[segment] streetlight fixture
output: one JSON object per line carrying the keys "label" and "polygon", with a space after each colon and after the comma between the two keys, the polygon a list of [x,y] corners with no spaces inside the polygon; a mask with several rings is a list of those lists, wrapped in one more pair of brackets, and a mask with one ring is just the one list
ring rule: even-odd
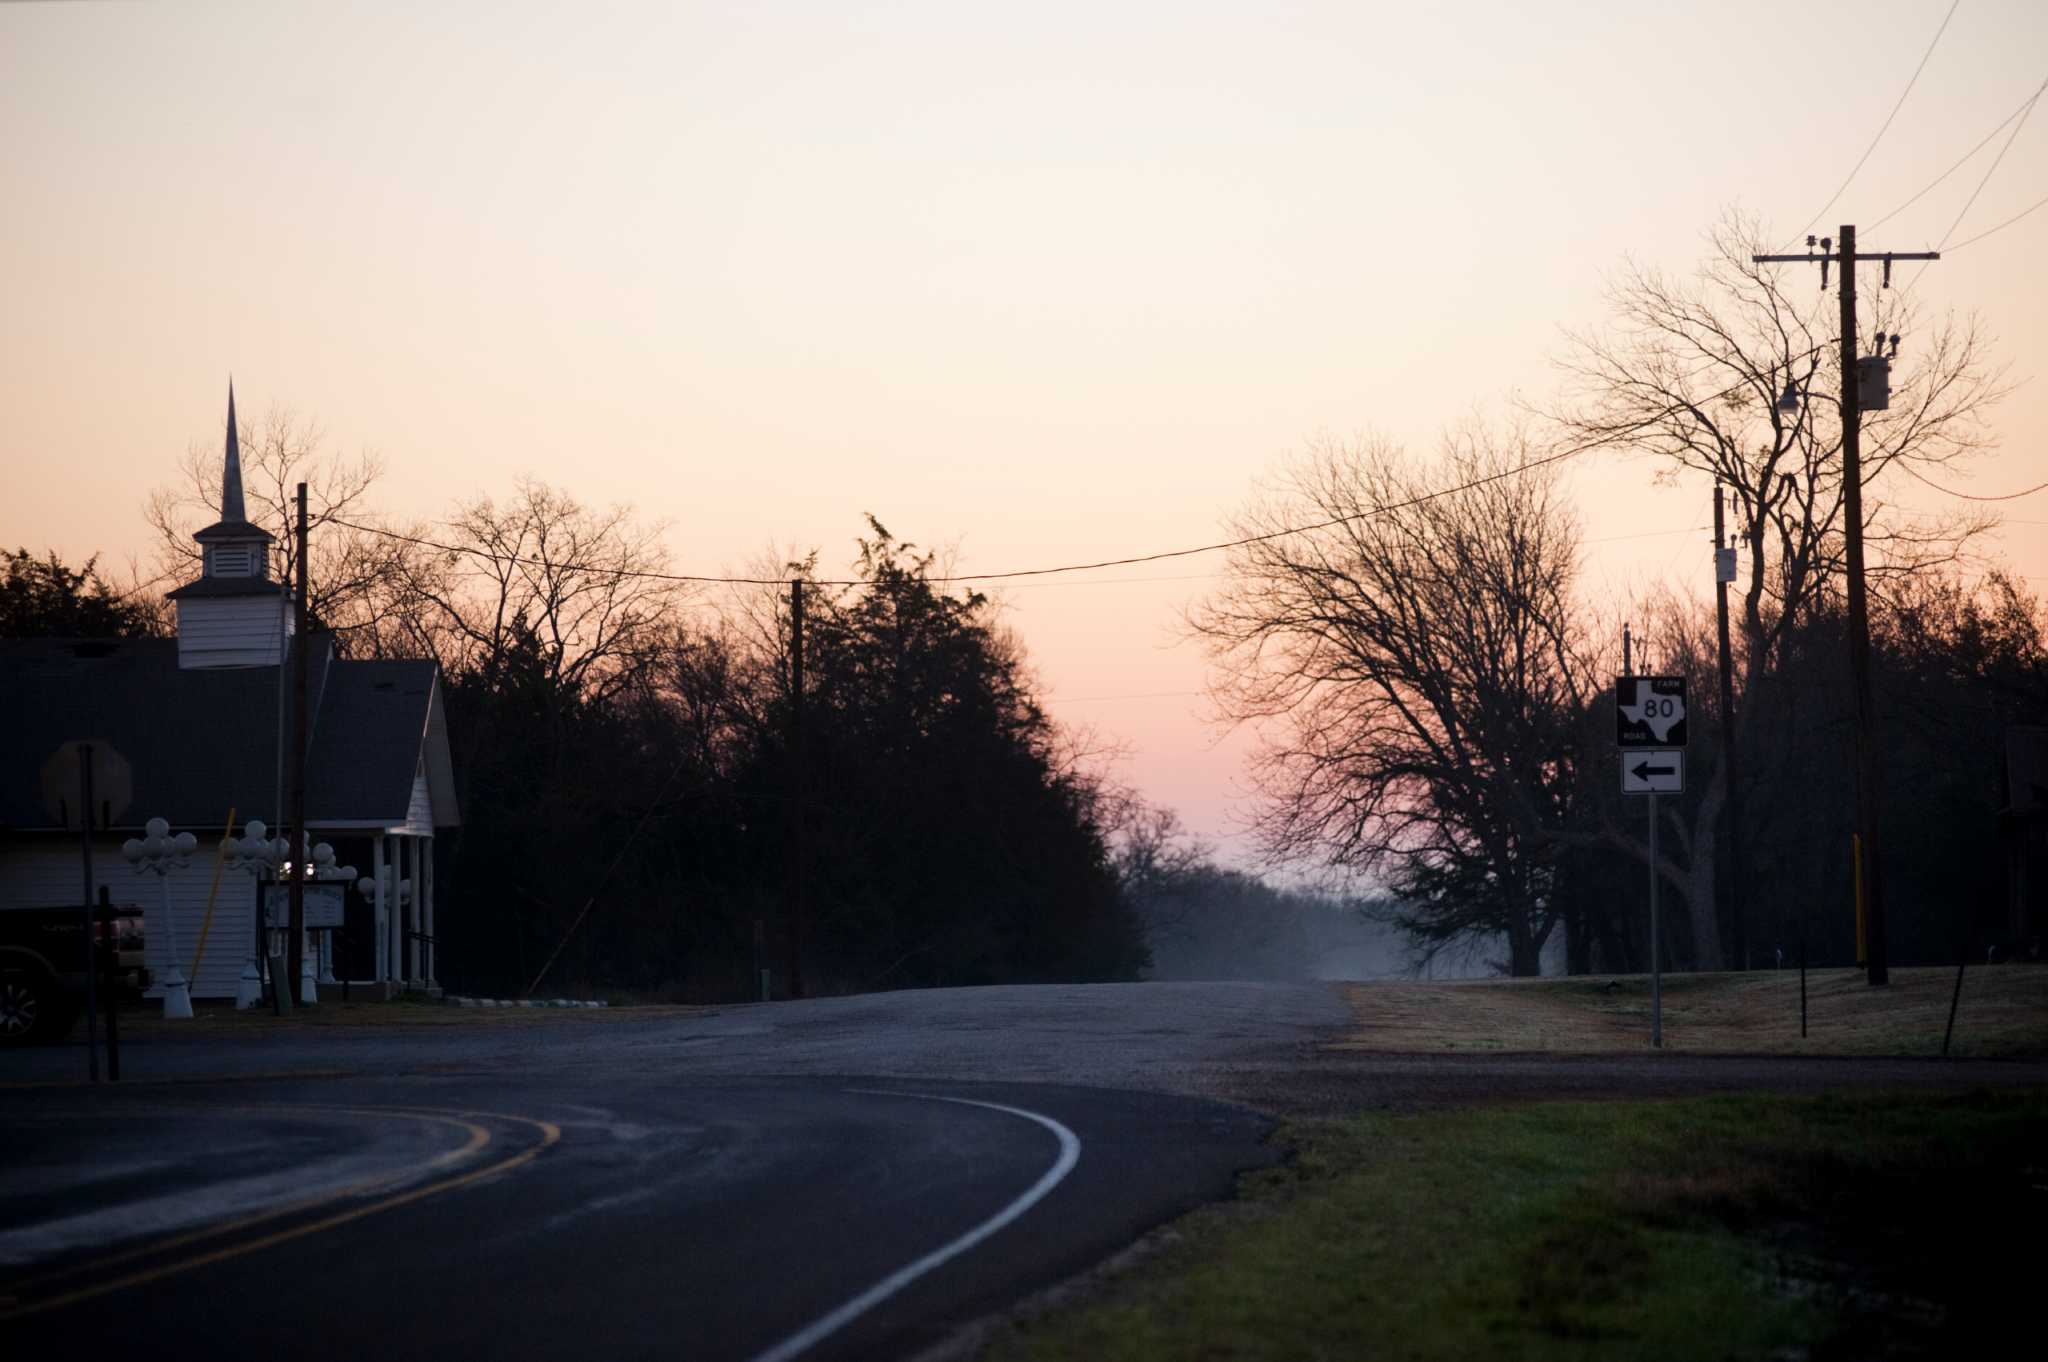
{"label": "streetlight fixture", "polygon": [[122,852],[136,873],[150,873],[158,876],[169,963],[163,983],[164,1016],[168,1019],[191,1019],[193,1014],[188,985],[179,964],[180,953],[168,888],[169,874],[186,866],[196,846],[196,837],[189,831],[170,835],[167,819],[154,817],[147,821],[143,839],[130,838],[123,843]]}
{"label": "streetlight fixture", "polygon": [[[411,878],[400,878],[398,866],[387,864],[383,871],[384,901],[388,914],[402,924],[404,920],[404,908],[412,899],[413,885]],[[403,939],[401,935],[399,948],[393,952],[387,924],[380,922],[375,925],[379,933],[377,949],[388,954],[386,977],[398,977],[405,984],[410,984],[403,977]],[[379,876],[372,872],[361,874],[354,884],[360,894],[375,903]]]}
{"label": "streetlight fixture", "polygon": [[[275,878],[278,867],[288,858],[289,842],[283,837],[270,838],[264,821],[251,819],[245,824],[244,837],[225,837],[221,844],[225,867],[232,870],[251,870],[255,872],[260,887],[266,874]],[[256,939],[252,936],[252,953],[247,960],[238,985],[236,1005],[239,1011],[254,1006],[261,1001],[263,972],[258,954],[253,952]]]}

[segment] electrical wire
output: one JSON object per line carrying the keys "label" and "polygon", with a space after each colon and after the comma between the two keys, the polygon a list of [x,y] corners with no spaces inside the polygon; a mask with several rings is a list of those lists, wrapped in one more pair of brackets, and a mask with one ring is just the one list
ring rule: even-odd
{"label": "electrical wire", "polygon": [[1866,230],[1874,231],[1900,214],[1938,186],[1957,170],[1973,158],[2016,118],[2020,117],[2039,96],[2039,90],[2025,99],[1970,150],[1920,190],[1889,212],[1870,224]]}
{"label": "electrical wire", "polygon": [[[1744,379],[1704,398],[1682,401],[1624,431],[1620,431],[1536,458],[1502,471],[1400,501],[1325,520],[1235,539],[1154,553],[1041,568],[929,577],[932,584],[959,584],[1036,578],[1170,560],[1238,548],[1341,526],[1483,487],[1566,461],[1597,448],[1606,447],[1685,406],[1714,401],[1748,386]],[[575,563],[554,563],[512,555],[507,556],[329,516],[323,523],[443,552],[521,567],[690,584],[782,586],[794,579],[675,573]],[[858,586],[866,584],[858,579],[804,579],[813,586]],[[1726,362],[1716,359],[1679,377],[1679,383],[1694,378]]]}
{"label": "electrical wire", "polygon": [[1948,241],[1976,201],[1996,171],[2044,93],[2048,91],[2048,78],[2044,80],[2022,110],[2012,130],[1980,182],[1943,236],[1941,243],[1936,249],[1945,249]]}
{"label": "electrical wire", "polygon": [[2048,206],[2048,197],[2044,197],[2012,217],[1964,241],[1945,248],[1951,254],[1976,243],[2018,222],[2044,206]]}
{"label": "electrical wire", "polygon": [[1866,163],[1892,124],[1928,62],[1962,0],[1953,0],[1922,57],[1878,132],[1843,182],[1831,197],[1813,216],[1808,223],[1797,235],[1804,236],[1840,198]]}
{"label": "electrical wire", "polygon": [[2048,481],[2020,491],[1996,495],[1980,495],[1960,491],[1937,484],[1907,464],[1902,463],[1897,465],[1923,484],[1946,495],[1975,502],[2001,502],[2019,499],[2048,490]]}

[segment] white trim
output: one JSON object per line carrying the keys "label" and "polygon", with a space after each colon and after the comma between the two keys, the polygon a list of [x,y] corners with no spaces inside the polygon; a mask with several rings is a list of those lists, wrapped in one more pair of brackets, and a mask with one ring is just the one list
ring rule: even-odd
{"label": "white trim", "polygon": [[1059,1142],[1060,1152],[1054,1163],[1034,1184],[995,1215],[959,1237],[902,1268],[794,1334],[756,1356],[751,1362],[789,1362],[925,1275],[976,1246],[1022,1216],[1045,1197],[1066,1177],[1078,1161],[1081,1143],[1071,1130],[1053,1118],[1022,1108],[969,1099],[877,1090],[847,1089],[853,1093],[952,1103],[996,1111],[1034,1122],[1051,1132]]}

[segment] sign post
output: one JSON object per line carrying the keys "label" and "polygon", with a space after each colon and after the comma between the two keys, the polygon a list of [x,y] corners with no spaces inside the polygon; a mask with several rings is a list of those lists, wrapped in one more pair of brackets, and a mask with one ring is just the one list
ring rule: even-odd
{"label": "sign post", "polygon": [[1684,750],[1687,739],[1685,677],[1619,677],[1616,683],[1616,741],[1621,757],[1622,793],[1645,795],[1648,808],[1649,924],[1652,996],[1651,1045],[1661,1049],[1661,917],[1659,899],[1659,816],[1656,797],[1661,793],[1679,794],[1683,792]]}

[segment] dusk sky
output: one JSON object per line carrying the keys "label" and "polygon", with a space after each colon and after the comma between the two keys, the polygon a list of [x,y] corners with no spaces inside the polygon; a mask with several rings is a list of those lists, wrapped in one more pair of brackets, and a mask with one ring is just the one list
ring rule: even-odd
{"label": "dusk sky", "polygon": [[[960,571],[993,573],[1209,543],[1275,460],[1317,435],[1378,431],[1427,453],[1443,426],[1554,391],[1561,329],[1600,321],[1602,276],[1627,257],[1683,272],[1726,209],[1754,212],[1790,241],[1855,166],[1926,52],[1950,0],[1807,7],[1774,3],[1162,4],[500,4],[482,5],[0,3],[0,541],[77,558],[146,552],[141,502],[194,440],[217,446],[229,373],[246,415],[280,403],[320,422],[337,451],[376,450],[389,466],[378,509],[420,519],[526,474],[664,522],[677,571],[746,569],[769,547],[818,547],[837,576],[869,510],[905,539],[956,548]],[[1177,639],[1177,612],[1222,564],[1215,555],[1017,585],[1002,592],[1057,714],[1131,746],[1123,774],[1206,836],[1228,839],[1245,744],[1205,725],[1200,650]],[[1884,217],[1971,148],[2048,79],[2048,7],[2035,0],[1962,0],[1897,119],[1816,232]],[[1916,290],[1929,311],[1976,312],[2018,388],[1993,414],[1998,447],[1956,482],[1992,494],[2048,480],[2048,207],[1927,269]],[[1569,466],[1587,537],[1588,591],[1711,590],[1705,480],[1654,489],[1651,465],[1600,453]],[[1862,244],[1915,251],[1991,229],[2048,195],[2048,113],[2037,110],[1951,236],[2005,135]],[[2006,504],[2005,558],[2048,589],[2048,494]]]}

